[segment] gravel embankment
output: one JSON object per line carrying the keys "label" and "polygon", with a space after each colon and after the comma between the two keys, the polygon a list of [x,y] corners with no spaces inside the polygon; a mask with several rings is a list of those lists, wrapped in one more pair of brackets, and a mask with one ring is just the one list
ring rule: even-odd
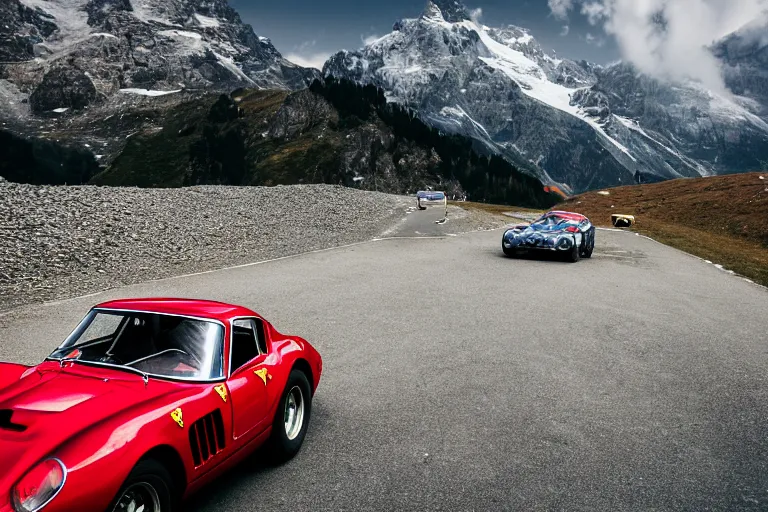
{"label": "gravel embankment", "polygon": [[0,311],[29,303],[69,297],[127,284],[269,259],[366,240],[376,236],[403,215],[404,208],[413,203],[410,199],[385,194],[365,192],[334,186],[302,186],[267,188],[239,187],[196,187],[185,189],[154,189],[29,186],[5,182],[0,179]]}

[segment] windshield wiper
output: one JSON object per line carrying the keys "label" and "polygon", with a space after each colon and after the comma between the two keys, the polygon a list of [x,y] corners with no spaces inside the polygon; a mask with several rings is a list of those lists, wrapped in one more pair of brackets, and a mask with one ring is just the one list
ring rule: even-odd
{"label": "windshield wiper", "polygon": [[146,387],[149,381],[149,374],[135,368],[129,366],[117,365],[95,361],[81,360],[75,357],[67,358],[53,359],[60,363],[60,367],[63,368],[65,363],[70,362],[78,362],[87,365],[92,365],[102,367],[112,368],[120,370],[127,370],[141,376],[145,386]]}

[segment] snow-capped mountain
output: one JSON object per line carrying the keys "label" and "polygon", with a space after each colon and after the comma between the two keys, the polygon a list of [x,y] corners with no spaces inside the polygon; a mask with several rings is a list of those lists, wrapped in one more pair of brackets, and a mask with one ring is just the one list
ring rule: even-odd
{"label": "snow-capped mountain", "polygon": [[77,110],[119,94],[154,96],[176,92],[182,89],[220,89],[228,91],[239,86],[262,88],[297,89],[305,86],[317,75],[317,71],[299,67],[285,60],[268,39],[258,36],[224,0],[1,0],[0,5],[0,97],[12,101],[17,114],[29,113],[22,105],[28,105],[34,114],[66,109]]}
{"label": "snow-capped mountain", "polygon": [[[745,87],[736,96],[717,95],[694,84],[664,84],[636,72],[630,65],[621,64],[605,67],[562,59],[543,50],[528,31],[518,27],[490,28],[472,19],[468,10],[456,0],[432,0],[419,18],[397,21],[391,33],[354,52],[342,51],[331,57],[322,70],[325,76],[337,76],[385,88],[390,100],[404,103],[416,109],[422,118],[443,129],[472,136],[486,146],[488,151],[499,153],[544,178],[576,192],[600,187],[630,184],[640,179],[653,180],[755,170],[759,157],[768,155],[768,127],[764,97]],[[765,71],[768,67],[763,55],[750,61],[759,71],[750,75],[766,93]],[[745,76],[743,66],[732,73],[736,81]],[[742,64],[731,51],[734,68]]]}

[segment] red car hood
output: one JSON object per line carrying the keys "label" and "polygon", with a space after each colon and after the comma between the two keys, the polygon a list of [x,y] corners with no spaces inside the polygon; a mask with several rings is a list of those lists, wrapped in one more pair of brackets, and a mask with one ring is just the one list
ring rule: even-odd
{"label": "red car hood", "polygon": [[129,409],[137,414],[158,406],[157,401],[168,402],[194,394],[197,390],[195,386],[154,380],[150,380],[146,386],[141,376],[110,369],[95,368],[78,365],[62,368],[56,363],[44,363],[35,369],[30,369],[16,382],[0,391],[0,451],[3,461],[3,470],[0,474],[0,500],[16,481],[37,462],[48,455],[55,456],[56,449],[68,441],[73,441],[84,431]]}

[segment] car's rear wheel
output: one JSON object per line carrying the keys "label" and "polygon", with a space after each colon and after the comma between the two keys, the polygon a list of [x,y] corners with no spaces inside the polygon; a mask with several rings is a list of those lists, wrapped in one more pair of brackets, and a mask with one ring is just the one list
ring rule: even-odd
{"label": "car's rear wheel", "polygon": [[274,459],[279,462],[286,461],[293,457],[299,452],[307,431],[311,415],[312,397],[309,381],[305,373],[299,370],[293,370],[290,375],[281,399],[273,422],[271,438],[268,447]]}
{"label": "car's rear wheel", "polygon": [[112,512],[133,512],[141,510],[145,512],[171,512],[175,510],[178,501],[171,476],[166,467],[161,463],[153,459],[146,459],[139,462],[130,473],[117,495],[113,503]]}

